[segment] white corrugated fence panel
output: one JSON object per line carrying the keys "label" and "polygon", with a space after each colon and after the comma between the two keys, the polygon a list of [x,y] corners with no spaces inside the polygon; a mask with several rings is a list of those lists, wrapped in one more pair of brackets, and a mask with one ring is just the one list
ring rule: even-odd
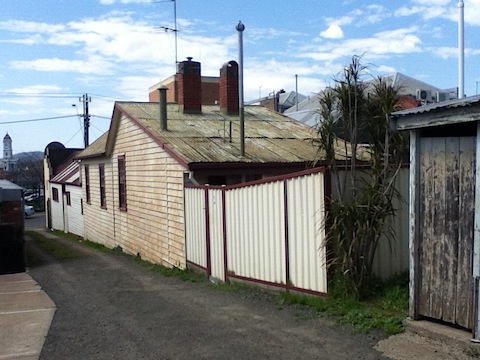
{"label": "white corrugated fence panel", "polygon": [[235,275],[273,283],[285,283],[286,274],[285,267],[285,239],[284,200],[283,182],[278,181],[229,190],[226,194],[227,238],[228,270]]}
{"label": "white corrugated fence panel", "polygon": [[[404,167],[399,171],[395,184],[396,188],[402,197],[402,200],[394,199],[394,206],[398,211],[392,219],[394,232],[395,232],[393,241],[389,242],[386,236],[381,236],[377,249],[373,264],[373,273],[381,278],[386,279],[398,273],[404,272],[409,269],[409,208],[408,204],[409,192],[409,167]],[[345,178],[347,179],[347,187],[350,181],[349,170],[340,170],[340,176],[342,185]],[[369,170],[365,170],[356,174],[364,179],[368,179],[369,175]],[[334,178],[332,178],[332,198],[339,198],[334,189]],[[351,195],[347,194],[347,199]]]}
{"label": "white corrugated fence panel", "polygon": [[222,190],[218,189],[208,189],[209,208],[210,228],[210,238],[211,272],[211,276],[225,282],[224,263],[223,227],[223,217]]}
{"label": "white corrugated fence panel", "polygon": [[409,168],[402,168],[399,173],[396,179],[395,185],[403,199],[394,199],[394,206],[397,211],[395,216],[392,220],[393,223],[394,237],[390,243],[387,237],[383,236],[380,239],[374,260],[373,267],[373,272],[378,276],[384,279],[388,279],[396,274],[406,272],[409,268],[409,206],[408,202],[409,198]]}
{"label": "white corrugated fence panel", "polygon": [[288,218],[289,240],[290,280],[292,286],[299,288],[325,293],[327,292],[327,274],[324,242],[325,234],[323,225],[325,196],[324,191],[324,173],[317,173],[309,175],[290,179],[287,181],[288,195]]}
{"label": "white corrugated fence panel", "polygon": [[206,269],[207,264],[206,259],[206,227],[205,204],[205,190],[193,188],[185,188],[185,225],[186,251],[187,261],[191,262]]}

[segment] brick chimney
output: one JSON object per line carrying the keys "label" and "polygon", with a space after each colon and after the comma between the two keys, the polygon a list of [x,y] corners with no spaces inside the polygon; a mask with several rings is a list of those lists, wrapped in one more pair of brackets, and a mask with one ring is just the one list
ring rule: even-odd
{"label": "brick chimney", "polygon": [[220,106],[220,110],[224,113],[230,115],[239,115],[239,94],[238,71],[238,63],[234,61],[230,61],[224,64],[220,70],[219,90]]}
{"label": "brick chimney", "polygon": [[202,86],[201,73],[201,66],[199,62],[194,62],[191,57],[187,57],[187,61],[180,62],[178,65],[177,79],[178,83],[178,104],[183,106],[183,112],[192,114],[201,113],[201,103],[202,95],[201,90]]}

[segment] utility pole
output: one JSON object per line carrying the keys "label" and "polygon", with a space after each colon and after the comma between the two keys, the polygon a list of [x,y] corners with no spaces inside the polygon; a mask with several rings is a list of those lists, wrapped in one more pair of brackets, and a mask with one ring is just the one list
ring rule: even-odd
{"label": "utility pole", "polygon": [[89,102],[91,102],[91,98],[89,97],[87,93],[86,93],[81,97],[83,98],[79,98],[79,101],[83,102],[83,108],[84,128],[84,144],[85,148],[89,146],[89,129],[90,123],[89,106]]}

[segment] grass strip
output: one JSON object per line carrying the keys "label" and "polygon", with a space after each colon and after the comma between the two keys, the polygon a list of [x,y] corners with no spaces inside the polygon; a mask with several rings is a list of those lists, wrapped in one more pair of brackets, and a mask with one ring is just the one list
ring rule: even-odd
{"label": "grass strip", "polygon": [[28,235],[35,243],[37,245],[43,250],[49,253],[55,257],[60,259],[73,258],[77,258],[82,256],[81,253],[73,249],[66,247],[54,240],[48,238],[38,232],[32,231],[26,231],[26,235]]}
{"label": "grass strip", "polygon": [[158,273],[166,277],[174,277],[178,278],[183,281],[197,283],[205,281],[205,275],[188,269],[183,270],[175,267],[171,268],[152,263],[148,261],[144,260],[138,255],[134,257],[134,261],[144,267],[149,271],[153,272]]}
{"label": "grass strip", "polygon": [[339,317],[341,322],[352,324],[355,330],[359,332],[368,332],[379,328],[388,334],[396,334],[404,331],[403,320],[408,316],[408,287],[403,279],[407,276],[403,274],[377,287],[376,292],[367,300],[361,301],[353,297],[343,296],[331,296],[324,298],[302,295],[295,293],[283,293],[280,295],[282,302],[289,305],[294,304],[303,305],[312,308],[319,313],[325,313]]}

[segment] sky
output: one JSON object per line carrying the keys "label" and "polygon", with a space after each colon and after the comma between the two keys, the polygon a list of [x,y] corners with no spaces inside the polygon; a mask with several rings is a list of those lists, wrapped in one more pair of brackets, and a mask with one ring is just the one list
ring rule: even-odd
{"label": "sky", "polygon": [[[50,142],[57,141],[68,147],[83,147],[83,95],[88,93],[91,118],[90,143],[108,130],[115,101],[148,101],[148,88],[175,73],[175,58],[182,62],[188,56],[201,63],[203,76],[218,76],[222,65],[231,60],[238,60],[238,34],[235,28],[240,20],[245,26],[243,40],[245,101],[252,100],[280,90],[295,91],[297,74],[298,91],[307,96],[318,92],[331,85],[354,55],[361,55],[370,77],[399,72],[443,89],[458,87],[458,0],[340,0],[336,1],[316,0],[99,0],[29,0],[13,1],[1,0],[0,23],[0,138],[7,133],[12,137],[14,154],[29,151],[43,151]],[[465,94],[470,97],[480,91],[480,0],[464,0],[465,18]]]}

